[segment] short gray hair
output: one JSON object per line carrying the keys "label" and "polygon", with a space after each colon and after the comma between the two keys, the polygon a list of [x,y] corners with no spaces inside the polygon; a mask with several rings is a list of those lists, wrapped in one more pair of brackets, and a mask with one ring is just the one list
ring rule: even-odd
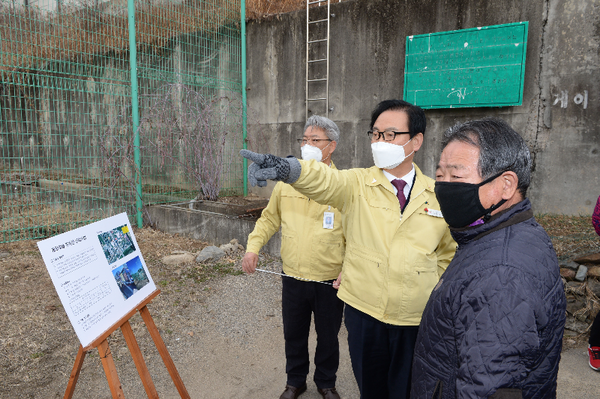
{"label": "short gray hair", "polygon": [[331,120],[325,117],[317,115],[311,115],[306,122],[304,129],[305,132],[311,126],[320,128],[324,130],[328,138],[333,141],[339,142],[340,135],[340,131],[337,125]]}
{"label": "short gray hair", "polygon": [[513,171],[518,177],[518,189],[524,198],[530,183],[532,162],[530,152],[523,138],[503,120],[495,118],[486,118],[479,120],[470,121],[463,123],[459,123],[445,131],[442,140],[442,151],[450,142],[459,141],[476,146],[480,151],[478,163],[478,168],[480,175],[484,180],[494,175],[507,171]]}

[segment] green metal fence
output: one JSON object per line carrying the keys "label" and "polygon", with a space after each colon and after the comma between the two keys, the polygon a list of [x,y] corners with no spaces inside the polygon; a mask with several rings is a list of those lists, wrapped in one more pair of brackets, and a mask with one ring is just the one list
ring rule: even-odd
{"label": "green metal fence", "polygon": [[17,3],[11,0],[0,0],[0,242],[46,237],[124,211],[136,216],[142,205],[242,194],[244,190],[243,164],[236,152],[243,146],[244,116],[241,8],[240,0],[135,1],[129,0],[73,2],[62,0]]}

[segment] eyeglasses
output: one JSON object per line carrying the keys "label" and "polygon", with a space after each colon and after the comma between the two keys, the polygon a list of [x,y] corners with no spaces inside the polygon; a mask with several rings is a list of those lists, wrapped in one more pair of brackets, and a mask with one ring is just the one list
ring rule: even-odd
{"label": "eyeglasses", "polygon": [[299,138],[301,139],[297,139],[298,143],[304,145],[308,143],[311,145],[313,145],[317,144],[322,141],[327,141],[331,142],[333,140],[329,139],[323,139],[305,138]]}
{"label": "eyeglasses", "polygon": [[393,141],[396,137],[397,135],[404,134],[410,134],[410,132],[405,132],[387,131],[381,132],[374,130],[368,130],[367,134],[371,140],[372,141],[377,141],[382,137],[383,137],[385,141]]}

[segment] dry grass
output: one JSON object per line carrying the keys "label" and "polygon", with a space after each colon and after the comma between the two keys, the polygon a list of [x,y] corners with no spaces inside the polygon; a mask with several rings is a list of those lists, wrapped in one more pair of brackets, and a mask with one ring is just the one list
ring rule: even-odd
{"label": "dry grass", "polygon": [[[87,64],[99,56],[115,56],[129,51],[129,35],[127,11],[126,7],[106,6],[84,1],[76,5],[62,5],[59,12],[45,12],[33,7],[16,6],[0,0],[0,68],[0,76],[4,81],[24,84],[32,82],[33,74],[55,74],[59,72],[48,69],[50,64],[59,61]],[[160,52],[174,37],[197,32],[215,34],[226,26],[234,26],[235,30],[239,29],[240,10],[227,0],[193,0],[182,3],[144,3],[135,10],[137,48],[149,52]],[[246,5],[246,19],[260,19],[305,8],[307,0],[247,0]],[[326,0],[312,5],[316,7],[328,5]],[[331,0],[335,3],[346,0]]]}
{"label": "dry grass", "polygon": [[[59,12],[45,13],[33,7],[16,7],[6,3],[0,3],[0,71],[4,79],[11,77],[12,81],[22,82],[27,77],[11,75],[15,72],[44,72],[49,61],[67,61],[81,63],[88,63],[100,55],[127,53],[129,47],[128,17],[126,8],[115,9],[90,6],[85,4],[74,6],[63,5]],[[145,3],[135,10],[137,48],[153,51],[159,51],[174,37],[196,32],[217,33],[223,26],[232,25],[239,26],[240,10],[226,0],[214,0],[208,1],[196,0],[183,3]],[[246,15],[248,19],[258,19],[277,14],[303,9],[306,5],[305,0],[248,0],[246,4]],[[327,5],[326,0],[313,6]]]}
{"label": "dry grass", "polygon": [[306,4],[305,0],[246,0],[246,17],[249,19],[260,19],[276,14],[285,13],[298,10],[304,8]]}
{"label": "dry grass", "polygon": [[[306,8],[306,0],[246,0],[246,15],[247,19],[261,19],[280,14],[295,11]],[[328,1],[323,1],[311,5],[311,7],[326,6]],[[331,4],[341,2],[347,0],[331,0]]]}
{"label": "dry grass", "polygon": [[591,252],[600,252],[600,240],[591,223],[591,216],[573,216],[550,214],[536,215],[536,220],[545,228],[551,239],[559,259],[564,260],[576,257]]}
{"label": "dry grass", "polygon": [[[129,38],[127,9],[88,5],[84,2],[76,6],[63,5],[58,12],[44,12],[32,7],[14,6],[7,2],[0,4],[0,75],[5,80],[22,83],[28,82],[30,72],[47,73],[48,62],[65,61],[80,63],[90,63],[96,56],[122,54],[129,50]],[[139,49],[159,52],[174,37],[196,32],[217,33],[223,26],[232,25],[239,27],[240,10],[227,0],[195,0],[182,3],[144,3],[136,9],[136,40]],[[248,0],[246,4],[246,15],[248,19],[259,19],[274,15],[303,9],[306,5],[305,0]],[[313,6],[322,6],[328,3],[324,1]],[[332,0],[337,3],[343,0]]]}
{"label": "dry grass", "polygon": [[[129,51],[129,37],[127,9],[102,9],[98,7],[74,6],[63,6],[60,13],[43,13],[31,7],[16,7],[0,3],[0,77],[19,82],[26,78],[14,74],[15,72],[44,73],[48,63],[54,61],[67,61],[79,63],[90,63],[96,56],[121,54]],[[160,51],[173,37],[198,32],[216,34],[224,25],[239,24],[240,10],[232,7],[228,0],[196,1],[181,3],[146,4],[136,8],[136,38],[138,49],[149,51]]]}

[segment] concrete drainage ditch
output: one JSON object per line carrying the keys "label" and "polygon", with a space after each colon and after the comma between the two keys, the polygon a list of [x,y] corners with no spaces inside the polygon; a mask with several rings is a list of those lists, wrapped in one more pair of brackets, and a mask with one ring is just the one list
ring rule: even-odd
{"label": "concrete drainage ditch", "polygon": [[[246,248],[248,235],[252,232],[256,221],[269,200],[249,200],[242,204],[236,204],[220,202],[206,201],[189,202],[165,205],[153,205],[146,208],[146,221],[159,230],[172,234],[179,234],[202,240],[217,246],[229,243],[234,238]],[[280,256],[280,232],[277,232],[263,248],[264,252],[274,256]]]}

